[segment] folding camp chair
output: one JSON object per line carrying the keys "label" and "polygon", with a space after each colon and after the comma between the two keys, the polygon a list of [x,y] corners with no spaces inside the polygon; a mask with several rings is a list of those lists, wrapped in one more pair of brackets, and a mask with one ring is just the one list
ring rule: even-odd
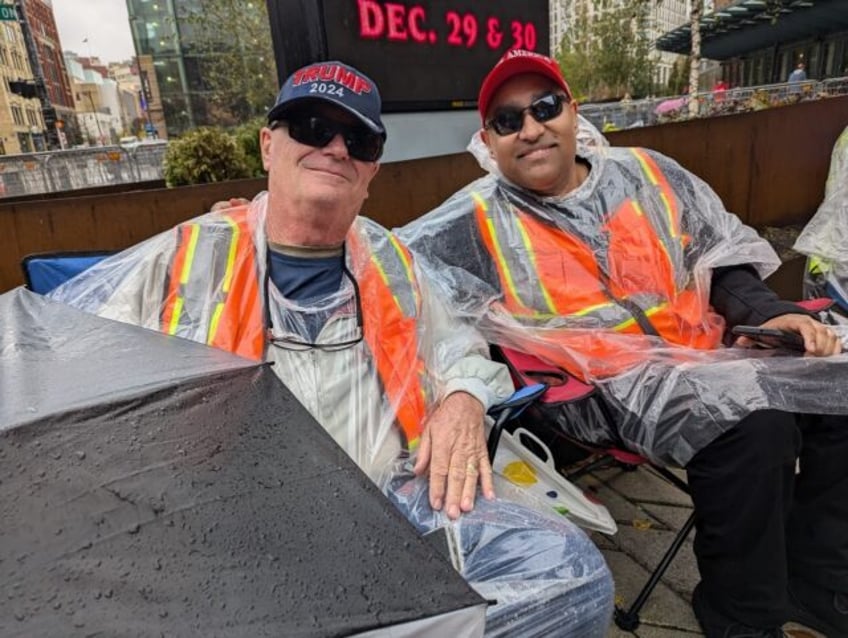
{"label": "folding camp chair", "polygon": [[70,252],[57,252],[33,254],[24,257],[21,264],[26,286],[29,290],[41,294],[46,294],[64,282],[92,266],[113,253],[112,251],[72,251]]}
{"label": "folding camp chair", "polygon": [[[542,382],[548,385],[548,389],[535,403],[528,406],[522,415],[513,422],[529,430],[544,443],[556,460],[558,468],[574,467],[580,462],[579,468],[563,475],[570,481],[575,481],[590,472],[612,466],[634,471],[642,465],[688,495],[689,491],[685,481],[668,469],[624,448],[622,444],[596,445],[588,444],[567,435],[566,423],[600,419],[602,423],[613,423],[613,417],[593,386],[582,382],[561,369],[546,363],[534,356],[504,347],[492,346],[492,357],[508,366],[517,388]],[[626,631],[634,631],[640,624],[639,613],[694,526],[695,516],[693,512],[682,526],[641,590],[628,608],[616,607],[614,618],[617,626]],[[827,310],[833,303],[832,299],[819,298],[797,302],[802,309],[815,313]]]}
{"label": "folding camp chair", "polygon": [[[495,473],[505,478],[515,489],[511,496],[529,507],[566,516],[579,526],[609,534],[617,532],[617,525],[605,506],[558,471],[557,466],[559,459],[552,454],[546,444],[516,421],[525,410],[536,404],[537,399],[545,394],[549,387],[546,383],[528,382],[517,384],[518,389],[512,397],[490,410],[489,414],[497,417],[487,442],[489,459]],[[505,424],[509,421],[519,424],[508,429]]]}
{"label": "folding camp chair", "polygon": [[[567,480],[574,481],[592,471],[616,465],[630,471],[644,465],[684,492],[689,493],[685,482],[667,468],[657,465],[646,458],[614,444],[602,446],[586,444],[567,435],[562,425],[572,419],[604,419],[607,423],[612,418],[594,387],[582,382],[561,369],[550,365],[533,356],[504,347],[493,346],[492,350],[493,358],[507,364],[517,388],[543,381],[549,387],[536,403],[528,406],[521,417],[513,421],[537,436],[554,457],[559,468],[565,468],[581,463],[578,470],[563,475]],[[694,515],[692,513],[676,535],[666,552],[629,608],[616,607],[614,618],[620,629],[634,631],[640,624],[639,612],[674,558],[694,525]],[[532,449],[532,440],[526,445]]]}

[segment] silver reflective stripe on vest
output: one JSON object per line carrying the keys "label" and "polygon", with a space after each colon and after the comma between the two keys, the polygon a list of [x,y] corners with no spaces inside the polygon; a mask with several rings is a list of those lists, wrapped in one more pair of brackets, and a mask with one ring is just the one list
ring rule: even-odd
{"label": "silver reflective stripe on vest", "polygon": [[192,224],[190,241],[180,276],[178,299],[174,302],[174,310],[168,330],[169,334],[204,343],[210,343],[229,290],[240,230],[232,219],[227,218],[213,223]]}

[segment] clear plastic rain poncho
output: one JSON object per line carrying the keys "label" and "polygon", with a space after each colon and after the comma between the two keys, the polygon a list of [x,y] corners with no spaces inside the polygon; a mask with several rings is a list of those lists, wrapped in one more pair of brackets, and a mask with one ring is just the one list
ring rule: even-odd
{"label": "clear plastic rain poncho", "polygon": [[[486,344],[476,332],[451,320],[434,295],[411,282],[413,266],[387,231],[366,219],[358,217],[345,245],[347,273],[338,292],[306,303],[286,299],[265,277],[267,248],[264,230],[267,196],[256,198],[245,215],[233,210],[210,213],[107,259],[55,290],[50,296],[92,313],[207,343],[273,362],[273,369],[323,427],[423,533],[445,527],[461,549],[458,567],[475,588],[499,602],[488,609],[487,635],[549,635],[552,628],[572,636],[604,636],[612,610],[612,580],[601,555],[582,532],[562,516],[538,513],[503,499],[483,503],[454,523],[428,506],[426,479],[412,477],[404,454],[412,435],[403,436],[398,422],[402,396],[424,396],[422,420],[439,399],[455,390],[469,391],[489,406],[506,398],[512,389],[506,369],[488,360]],[[418,316],[416,333],[408,334],[402,322],[387,316],[382,300],[403,306],[405,314]],[[380,376],[378,358],[391,350],[402,360],[413,361],[407,368],[395,367],[392,381]],[[240,296],[234,320],[228,324],[228,311],[215,310],[224,294]],[[182,302],[178,313],[167,292],[176,287]],[[387,299],[379,281],[393,281],[392,297]],[[251,350],[259,338],[259,352]]]}
{"label": "clear plastic rain poncho", "polygon": [[650,151],[610,147],[591,124],[580,117],[577,153],[592,166],[587,180],[574,191],[563,197],[536,197],[503,179],[477,132],[469,148],[489,174],[456,193],[434,211],[396,231],[429,272],[429,279],[458,315],[477,324],[488,341],[532,353],[598,386],[613,414],[615,426],[598,419],[568,423],[569,433],[589,442],[621,441],[657,462],[684,466],[697,451],[756,409],[773,408],[802,413],[848,413],[848,395],[827,390],[839,379],[848,382],[848,355],[813,359],[780,352],[723,348],[724,319],[709,307],[711,274],[717,267],[750,264],[765,278],[780,265],[771,246],[726,209],[708,185],[666,157]]}
{"label": "clear plastic rain poncho", "polygon": [[832,309],[825,314],[832,322],[848,324],[848,127],[839,136],[833,150],[824,199],[817,212],[805,227],[794,245],[794,249],[808,256],[804,280],[804,298],[830,297],[835,303]]}

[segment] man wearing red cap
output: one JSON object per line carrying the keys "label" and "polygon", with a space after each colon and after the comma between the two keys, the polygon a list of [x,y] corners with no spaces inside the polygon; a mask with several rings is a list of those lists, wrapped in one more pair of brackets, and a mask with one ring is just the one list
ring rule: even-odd
{"label": "man wearing red cap", "polygon": [[[473,318],[489,341],[537,355],[596,385],[611,422],[587,406],[581,418],[561,425],[568,434],[584,441],[622,444],[660,463],[686,467],[696,514],[695,551],[702,579],[692,598],[696,614],[708,637],[778,636],[786,619],[799,620],[832,636],[848,636],[848,394],[826,390],[836,379],[848,381],[848,357],[841,355],[840,335],[791,303],[782,301],[761,281],[780,264],[772,248],[726,209],[709,186],[665,156],[641,148],[610,148],[596,130],[578,118],[576,103],[556,61],[533,52],[511,50],[484,79],[478,99],[482,125],[470,147],[489,174],[452,196],[439,208],[397,232],[431,272],[430,281],[460,316]],[[729,349],[731,329],[744,323],[794,334],[805,357],[782,350],[754,352],[744,337]]]}

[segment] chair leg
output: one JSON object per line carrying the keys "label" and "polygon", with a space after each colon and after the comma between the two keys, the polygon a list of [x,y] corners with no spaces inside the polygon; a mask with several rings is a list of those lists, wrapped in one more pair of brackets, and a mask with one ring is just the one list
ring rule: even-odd
{"label": "chair leg", "polygon": [[616,625],[624,631],[634,631],[640,624],[639,613],[650,595],[674,558],[693,527],[695,520],[693,512],[681,528],[660,562],[651,575],[644,587],[630,607],[626,610],[619,607],[615,609],[614,618]]}
{"label": "chair leg", "polygon": [[687,483],[681,479],[667,468],[651,463],[650,465],[653,471],[657,473],[668,482],[672,484],[685,493],[689,495],[689,487]]}
{"label": "chair leg", "polygon": [[602,454],[596,459],[582,466],[573,472],[565,475],[565,478],[569,481],[573,482],[591,472],[598,469],[606,467],[612,464],[614,461],[607,456]]}

